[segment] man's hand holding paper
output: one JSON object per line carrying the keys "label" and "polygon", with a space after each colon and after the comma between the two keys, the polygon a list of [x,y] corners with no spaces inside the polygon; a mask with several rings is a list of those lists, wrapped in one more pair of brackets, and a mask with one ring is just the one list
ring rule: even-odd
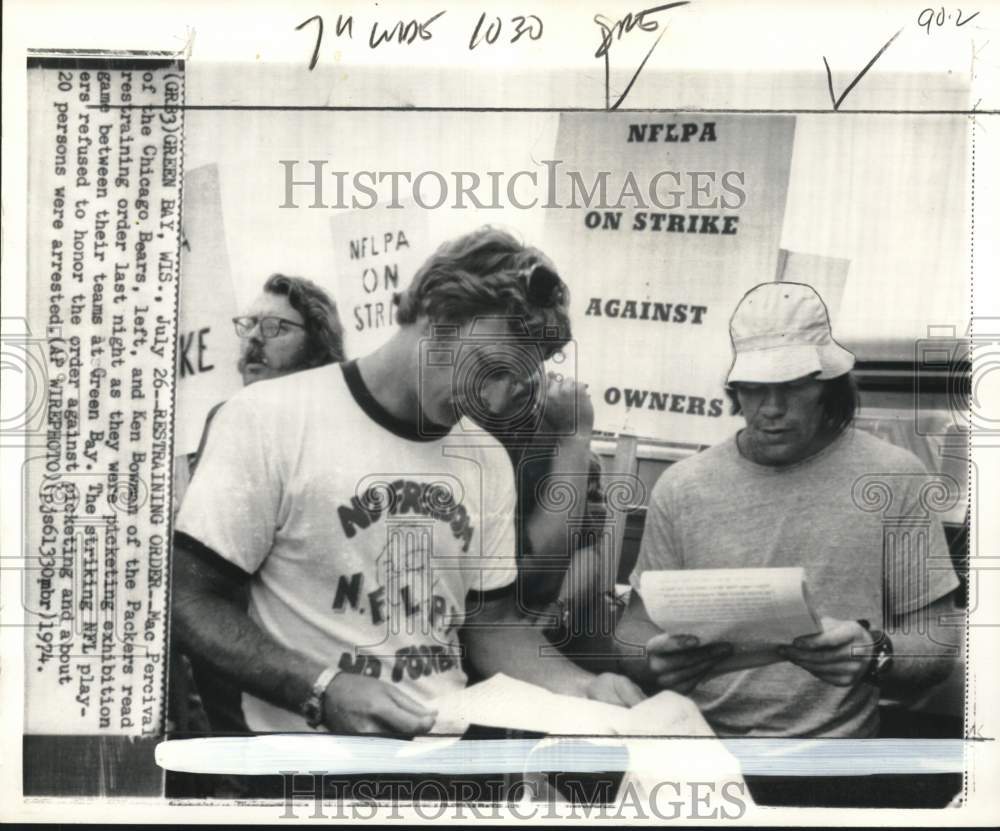
{"label": "man's hand holding paper", "polygon": [[585,690],[588,699],[623,707],[631,707],[643,701],[646,696],[636,684],[624,675],[606,672],[595,675]]}
{"label": "man's hand holding paper", "polygon": [[[803,570],[799,568],[756,568],[647,571],[641,577],[641,594],[650,618],[666,634],[651,638],[646,645],[650,670],[657,674],[659,685],[682,692],[689,692],[705,677],[786,660],[779,647],[789,646],[798,638],[818,633],[821,627],[807,602]],[[803,652],[802,659],[812,656]]]}
{"label": "man's hand holding paper", "polygon": [[435,723],[436,712],[417,701],[392,684],[381,680],[341,672],[333,679],[324,693],[323,724],[330,731],[336,733],[395,733],[408,736],[426,733],[431,730]]}
{"label": "man's hand holding paper", "polygon": [[653,637],[645,645],[650,669],[655,675],[656,683],[662,688],[686,694],[715,669],[719,663],[733,654],[733,644],[726,642],[717,642],[699,646],[698,637],[690,635],[673,635],[665,633]]}
{"label": "man's hand holding paper", "polygon": [[859,622],[822,617],[822,631],[812,635],[796,638],[792,645],[779,647],[778,651],[781,656],[808,671],[818,678],[835,686],[850,687],[857,683],[868,669],[873,641],[872,635]]}

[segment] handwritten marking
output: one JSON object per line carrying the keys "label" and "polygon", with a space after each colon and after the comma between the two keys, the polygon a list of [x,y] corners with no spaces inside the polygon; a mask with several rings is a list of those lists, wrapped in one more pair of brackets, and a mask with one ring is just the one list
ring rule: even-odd
{"label": "handwritten marking", "polygon": [[618,108],[630,91],[652,53],[666,32],[666,28],[664,28],[659,35],[646,54],[639,66],[622,93],[610,109],[615,110]]}
{"label": "handwritten marking", "polygon": [[605,16],[601,14],[594,15],[593,21],[603,30],[601,42],[594,56],[598,58],[604,57],[605,71],[605,105],[607,110],[615,110],[622,104],[654,50],[666,32],[664,28],[645,56],[614,105],[610,104],[610,63],[609,56],[611,45],[636,28],[646,32],[658,31],[660,22],[653,20],[647,20],[646,16],[689,4],[690,0],[681,0],[642,10],[635,14],[629,13],[623,18],[613,23]]}
{"label": "handwritten marking", "polygon": [[314,16],[304,21],[295,27],[297,32],[314,21],[318,21],[318,34],[310,62],[308,68],[311,72],[315,67],[318,60],[319,51],[322,40],[324,26],[322,17],[318,15]]}
{"label": "handwritten marking", "polygon": [[378,22],[373,23],[369,40],[369,46],[373,49],[395,38],[400,45],[410,45],[418,39],[426,41],[432,38],[430,27],[432,23],[445,14],[446,10],[442,10],[421,23],[414,19],[404,23],[401,19],[390,29],[385,30],[382,34],[378,34]]}
{"label": "handwritten marking", "polygon": [[[917,20],[918,26],[926,29],[926,34],[930,34],[932,24],[936,24],[939,28],[944,26],[946,22],[951,20],[953,16],[951,12],[945,13],[945,7],[941,5],[936,14],[934,9],[929,7],[922,10],[918,16]],[[956,28],[963,26],[972,20],[981,13],[977,11],[963,20],[961,8],[956,8],[955,21]]]}
{"label": "handwritten marking", "polygon": [[[540,39],[543,33],[543,25],[541,19],[536,15],[531,14],[527,17],[521,16],[515,16],[511,19],[515,26],[515,35],[510,41],[512,44],[518,42],[526,33],[532,41]],[[529,23],[529,18],[533,18],[538,24],[537,31],[533,23]]]}
{"label": "handwritten marking", "polygon": [[902,28],[888,40],[848,86],[844,91],[839,98],[836,98],[833,90],[832,73],[828,62],[826,56],[823,56],[823,61],[826,69],[829,93],[833,104],[833,108],[836,112],[845,98],[853,89],[881,56],[902,32]]}
{"label": "handwritten marking", "polygon": [[[542,19],[533,14],[526,17],[519,15],[510,18],[510,22],[514,27],[514,33],[509,42],[513,44],[518,42],[524,35],[528,35],[530,40],[539,40],[542,36],[544,29]],[[486,12],[480,14],[467,46],[470,51],[475,49],[484,38],[487,45],[493,45],[500,36],[503,26],[502,19],[498,15],[488,25],[485,33],[481,36],[481,30],[486,18]]]}
{"label": "handwritten marking", "polygon": [[613,40],[620,40],[624,34],[628,33],[637,27],[644,31],[656,31],[658,27],[658,21],[645,19],[646,15],[650,15],[676,7],[689,4],[690,0],[683,0],[645,9],[635,14],[629,13],[623,18],[609,25],[608,18],[600,14],[594,15],[594,22],[601,27],[604,33],[601,44],[595,53],[595,57],[607,56]]}
{"label": "handwritten marking", "polygon": [[[485,39],[487,43],[492,45],[498,38],[502,28],[502,23],[500,17],[496,16],[494,21],[489,24],[485,33]],[[467,48],[471,51],[478,45],[481,39],[480,35],[480,31],[486,17],[486,13],[482,12],[473,31]]]}
{"label": "handwritten marking", "polygon": [[[311,72],[317,64],[324,31],[324,25],[323,18],[319,15],[316,15],[304,21],[294,28],[298,31],[314,21],[318,22],[317,38],[308,68]],[[346,30],[348,38],[353,38],[353,16],[349,14],[345,20],[344,15],[338,15],[337,22],[335,28],[335,33],[339,38]]]}

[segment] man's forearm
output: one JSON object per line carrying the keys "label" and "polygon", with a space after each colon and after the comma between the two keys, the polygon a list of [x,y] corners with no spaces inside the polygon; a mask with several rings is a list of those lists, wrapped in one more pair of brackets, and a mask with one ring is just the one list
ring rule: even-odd
{"label": "man's forearm", "polygon": [[[584,515],[587,496],[587,477],[589,462],[589,441],[574,437],[559,441],[544,487],[553,497],[542,494],[538,504],[527,520],[526,531],[531,548],[532,555],[525,564],[524,594],[530,605],[534,608],[554,599],[558,594],[569,566],[572,553],[572,533],[578,519]],[[566,493],[571,495],[565,508],[556,511],[553,506],[561,502]],[[540,560],[537,568],[532,567],[532,557]]]}
{"label": "man's forearm", "polygon": [[888,634],[892,641],[893,661],[887,672],[879,678],[879,685],[884,695],[904,700],[946,679],[953,668],[956,656],[960,653],[964,628],[964,612],[956,607],[953,593],[938,599],[928,606],[896,619]]}
{"label": "man's forearm", "polygon": [[581,696],[595,676],[556,652],[555,648],[546,640],[539,629],[512,615],[488,619],[479,618],[466,626],[462,636],[471,661],[485,678],[500,672],[543,687],[557,693]]}
{"label": "man's forearm", "polygon": [[633,590],[629,604],[611,635],[601,638],[599,646],[595,645],[594,654],[576,657],[579,664],[594,672],[615,672],[625,675],[647,690],[655,684],[655,677],[649,668],[644,646],[653,637],[663,633],[650,619],[638,595]]}
{"label": "man's forearm", "polygon": [[616,628],[614,635],[608,641],[608,654],[614,654],[613,658],[604,659],[603,664],[592,665],[596,670],[618,672],[625,675],[645,689],[655,686],[655,677],[650,669],[644,646],[652,637],[662,634],[662,630],[643,616],[627,610]]}
{"label": "man's forearm", "polygon": [[297,712],[310,695],[312,685],[325,666],[303,655],[283,647],[261,629],[234,600],[206,592],[174,594],[174,632],[185,649],[245,691],[284,708]]}
{"label": "man's forearm", "polygon": [[912,657],[908,658],[894,658],[892,669],[879,679],[879,686],[882,693],[889,698],[898,699],[908,698],[941,682],[949,675],[954,664],[954,659],[942,657]]}
{"label": "man's forearm", "polygon": [[580,696],[586,695],[587,688],[594,679],[594,675],[558,653],[537,627],[533,626],[518,614],[513,598],[509,597],[489,604],[467,619],[462,631],[462,640],[468,651],[469,660],[483,677],[487,678],[499,672],[539,686],[556,693]]}
{"label": "man's forearm", "polygon": [[573,436],[557,441],[556,450],[546,481],[554,493],[554,499],[548,500],[558,505],[560,490],[567,489],[571,497],[564,510],[545,510],[542,505],[534,512],[530,526],[532,533],[532,542],[538,546],[560,553],[568,554],[570,538],[568,524],[584,515],[587,497],[590,452],[589,439]]}
{"label": "man's forearm", "polygon": [[932,642],[927,635],[912,630],[908,633],[896,632],[890,633],[893,646],[893,659],[891,667],[878,681],[883,694],[892,698],[907,698],[945,680],[952,670],[960,647],[957,641],[951,645]]}

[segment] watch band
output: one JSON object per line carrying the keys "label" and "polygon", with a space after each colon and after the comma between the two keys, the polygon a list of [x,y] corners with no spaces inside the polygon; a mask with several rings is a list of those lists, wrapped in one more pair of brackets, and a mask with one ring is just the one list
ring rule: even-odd
{"label": "watch band", "polygon": [[340,672],[339,668],[327,667],[319,675],[312,686],[309,698],[302,704],[301,713],[306,720],[308,726],[315,729],[323,725],[324,709],[323,703],[325,691]]}
{"label": "watch band", "polygon": [[867,670],[861,681],[877,685],[892,664],[894,652],[892,642],[888,635],[883,631],[872,628],[870,622],[864,619],[859,619],[858,623],[869,632],[873,642],[873,649]]}

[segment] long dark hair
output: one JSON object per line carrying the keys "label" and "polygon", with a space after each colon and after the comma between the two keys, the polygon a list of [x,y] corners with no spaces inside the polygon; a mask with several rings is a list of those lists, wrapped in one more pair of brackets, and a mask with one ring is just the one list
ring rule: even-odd
{"label": "long dark hair", "polygon": [[[860,407],[860,393],[852,373],[849,372],[835,378],[821,381],[823,387],[820,400],[824,410],[824,426],[832,434],[837,435],[852,424]],[[742,411],[736,391],[737,384],[726,388],[725,392],[731,404],[731,415],[739,415]]]}
{"label": "long dark hair", "polygon": [[[482,316],[498,315],[521,320],[532,338],[542,339],[549,356],[570,341],[571,331],[568,310],[568,289],[544,254],[538,249],[525,245],[508,232],[487,226],[442,244],[418,270],[407,289],[395,295],[397,321],[405,326],[423,315],[437,322],[461,323]],[[536,270],[544,271],[545,297],[534,296],[531,278]]]}
{"label": "long dark hair", "polygon": [[305,368],[313,368],[329,364],[342,362],[345,358],[343,343],[343,329],[335,301],[318,285],[307,279],[279,274],[272,274],[264,284],[264,290],[273,294],[287,297],[290,305],[302,315],[308,339],[308,355]]}

